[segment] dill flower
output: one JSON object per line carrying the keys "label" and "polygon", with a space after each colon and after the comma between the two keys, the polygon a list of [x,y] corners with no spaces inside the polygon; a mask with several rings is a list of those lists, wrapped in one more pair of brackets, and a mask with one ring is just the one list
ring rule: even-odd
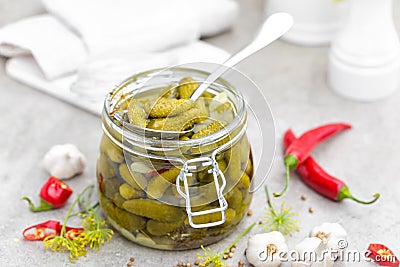
{"label": "dill flower", "polygon": [[87,252],[86,248],[74,240],[70,240],[69,238],[64,235],[61,235],[57,236],[49,236],[45,238],[43,242],[45,246],[46,249],[49,249],[55,252],[59,251],[63,253],[67,251],[69,251],[70,262],[74,263],[76,259],[87,254]]}
{"label": "dill flower", "polygon": [[198,253],[197,258],[202,261],[199,266],[202,267],[221,267],[225,266],[224,262],[221,260],[223,255],[223,253],[218,253],[214,250],[212,250],[209,247],[205,248],[202,245],[201,247],[203,251],[203,254],[199,254]]}
{"label": "dill flower", "polygon": [[270,198],[267,186],[265,186],[265,190],[266,194],[268,207],[266,209],[264,216],[262,216],[263,222],[264,220],[263,226],[264,230],[277,231],[281,232],[283,235],[287,235],[292,236],[293,232],[299,232],[300,228],[299,227],[299,222],[295,219],[292,218],[299,215],[292,211],[292,207],[285,207],[285,201],[282,202],[279,210],[275,210]]}
{"label": "dill flower", "polygon": [[[111,240],[114,233],[113,230],[107,228],[106,222],[97,215],[98,208],[98,204],[91,206],[87,200],[84,201],[83,198],[88,191],[90,195],[94,186],[88,186],[80,193],[75,201],[71,205],[66,216],[59,235],[46,237],[43,241],[45,248],[54,251],[64,252],[69,251],[69,257],[71,262],[74,263],[78,258],[87,254],[87,247],[98,251],[102,245]],[[78,216],[82,217],[83,223],[83,229],[79,228],[81,232],[69,233],[66,226],[68,220],[74,216]],[[71,214],[73,209],[79,202],[82,209],[81,203],[85,204],[84,213]]]}
{"label": "dill flower", "polygon": [[201,254],[197,253],[197,258],[202,261],[201,262],[199,266],[204,267],[221,267],[225,266],[225,264],[222,260],[223,255],[227,252],[243,237],[257,224],[255,222],[248,227],[221,253],[218,253],[210,248],[209,247],[205,248],[201,246],[203,253]]}

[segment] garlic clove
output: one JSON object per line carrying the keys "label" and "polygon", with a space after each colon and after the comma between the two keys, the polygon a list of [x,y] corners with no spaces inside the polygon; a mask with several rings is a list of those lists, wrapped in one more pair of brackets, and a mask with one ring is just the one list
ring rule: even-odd
{"label": "garlic clove", "polygon": [[302,261],[296,261],[291,263],[291,267],[311,267],[311,263],[306,262]]}
{"label": "garlic clove", "polygon": [[[320,238],[325,246],[325,250],[328,250],[331,257],[331,261],[336,260],[338,256],[337,252],[347,249],[347,233],[345,229],[341,225],[337,223],[324,223],[319,226],[314,227],[310,234],[312,236]],[[327,266],[329,266],[330,262],[326,262]]]}
{"label": "garlic clove", "polygon": [[301,242],[295,246],[294,250],[296,251],[297,260],[300,261],[307,262],[311,262],[313,258],[317,258],[317,252],[320,247],[322,244],[322,240],[316,237],[308,237],[310,238],[306,238]]}
{"label": "garlic clove", "polygon": [[317,237],[321,239],[323,243],[327,245],[328,248],[333,249],[342,249],[339,243],[339,241],[343,240],[346,241],[347,239],[347,233],[346,231],[340,224],[336,223],[324,223],[319,226],[315,227],[314,227],[310,234],[311,237]]}
{"label": "garlic clove", "polygon": [[60,179],[69,179],[80,173],[82,173],[85,168],[87,162],[86,158],[79,150],[75,145],[71,144],[66,144],[62,145],[56,145],[51,148],[45,155],[43,159],[43,164],[45,168],[51,175]]}
{"label": "garlic clove", "polygon": [[248,241],[246,253],[247,260],[256,267],[276,267],[281,265],[281,260],[288,252],[288,247],[283,236],[280,232],[275,231],[267,233],[259,234],[250,237]]}
{"label": "garlic clove", "polygon": [[334,261],[328,256],[326,257],[324,257],[323,260],[320,260],[312,263],[311,266],[312,267],[333,267],[334,263]]}
{"label": "garlic clove", "polygon": [[319,237],[311,237],[310,238],[306,238],[293,249],[296,251],[298,257],[296,261],[292,262],[291,266],[294,267],[310,266],[311,267],[332,267],[334,261],[330,258],[332,256],[326,246]]}

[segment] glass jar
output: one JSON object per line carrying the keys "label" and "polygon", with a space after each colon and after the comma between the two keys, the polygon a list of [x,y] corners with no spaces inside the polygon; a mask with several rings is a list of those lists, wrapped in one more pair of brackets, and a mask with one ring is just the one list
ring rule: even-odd
{"label": "glass jar", "polygon": [[179,82],[183,77],[190,77],[197,81],[203,81],[210,73],[200,70],[176,67],[164,71],[152,70],[132,76],[120,85],[106,97],[102,118],[104,133],[101,142],[97,168],[97,174],[100,204],[109,222],[124,236],[135,243],[154,248],[168,250],[179,250],[195,248],[219,241],[232,232],[246,214],[252,199],[253,160],[246,132],[246,107],[242,95],[225,80],[220,79],[208,88],[207,92],[214,94],[225,92],[234,109],[234,117],[224,129],[207,136],[195,139],[174,138],[169,135],[148,136],[144,130],[125,122],[121,119],[129,102],[141,94]]}

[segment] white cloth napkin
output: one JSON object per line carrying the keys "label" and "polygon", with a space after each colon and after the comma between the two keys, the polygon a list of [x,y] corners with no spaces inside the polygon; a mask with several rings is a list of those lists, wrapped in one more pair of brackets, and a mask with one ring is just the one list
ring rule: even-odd
{"label": "white cloth napkin", "polygon": [[49,15],[42,15],[22,20],[4,27],[0,31],[0,55],[8,57],[14,57],[24,55],[32,54],[41,70],[47,79],[53,79],[63,75],[75,72],[77,68],[83,64],[87,57],[87,52],[81,40],[54,17]]}
{"label": "white cloth napkin", "polygon": [[33,17],[0,28],[0,56],[10,57],[6,65],[6,72],[12,77],[37,89],[52,95],[97,114],[101,113],[101,103],[105,94],[128,76],[144,70],[198,61],[221,63],[230,55],[224,51],[198,40],[200,36],[210,36],[221,32],[231,27],[239,9],[235,0],[107,0],[42,0],[50,14]]}
{"label": "white cloth napkin", "polygon": [[91,59],[79,69],[78,74],[67,76],[53,80],[49,80],[44,77],[32,56],[22,56],[9,59],[6,64],[6,71],[9,76],[32,87],[99,116],[101,115],[105,95],[124,79],[133,74],[149,68],[159,67],[163,67],[191,62],[208,62],[221,63],[226,60],[229,54],[223,50],[201,41],[172,49],[167,52],[157,53],[149,53],[139,56],[137,54],[116,56],[101,57]]}
{"label": "white cloth napkin", "polygon": [[157,52],[141,54],[133,53],[130,51],[121,51],[117,52],[112,55],[102,55],[91,59],[78,70],[78,77],[76,82],[72,85],[71,90],[81,96],[93,101],[101,101],[107,93],[122,81],[135,73],[150,69],[161,68],[194,62],[202,62],[223,63],[230,55],[223,50],[201,41],[199,41],[187,45],[174,48],[164,52]]}
{"label": "white cloth napkin", "polygon": [[238,9],[237,2],[230,0],[114,0],[42,0],[47,10],[64,21],[80,35],[92,54],[97,55],[110,51],[116,51],[128,47],[134,51],[159,51],[179,45],[192,42],[201,36],[217,34],[231,26],[237,14]]}

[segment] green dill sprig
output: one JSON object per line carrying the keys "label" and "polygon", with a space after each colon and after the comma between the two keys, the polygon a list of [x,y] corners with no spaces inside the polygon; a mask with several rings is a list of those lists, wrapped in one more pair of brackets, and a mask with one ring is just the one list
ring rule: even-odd
{"label": "green dill sprig", "polygon": [[287,235],[292,236],[293,232],[299,232],[300,228],[299,223],[294,217],[298,216],[298,214],[292,211],[292,206],[288,207],[289,208],[285,207],[285,202],[283,201],[280,206],[280,210],[276,211],[271,201],[267,186],[265,186],[265,192],[266,194],[268,207],[266,207],[265,215],[261,217],[263,220],[263,226],[264,230],[275,231],[280,231],[283,235]]}
{"label": "green dill sprig", "polygon": [[255,222],[248,227],[221,253],[216,253],[218,252],[208,247],[206,248],[202,246],[201,247],[204,253],[200,254],[197,254],[197,257],[201,262],[199,266],[202,267],[221,267],[225,266],[225,262],[222,259],[224,254],[230,251],[231,248],[243,237],[257,224]]}
{"label": "green dill sprig", "polygon": [[[80,193],[75,201],[71,204],[63,223],[60,234],[56,236],[48,236],[43,241],[45,248],[54,251],[64,252],[68,251],[70,260],[73,263],[82,256],[87,254],[87,248],[96,250],[100,250],[100,246],[111,240],[114,233],[111,229],[107,228],[106,222],[97,214],[98,212],[99,205],[90,206],[89,198],[83,199],[86,194],[90,196],[93,190],[94,186],[92,185],[87,187]],[[83,231],[77,236],[72,239],[68,234],[66,229],[66,225],[69,219],[74,216],[80,216],[83,220]],[[72,214],[72,211],[78,203],[83,210],[82,212]]]}

